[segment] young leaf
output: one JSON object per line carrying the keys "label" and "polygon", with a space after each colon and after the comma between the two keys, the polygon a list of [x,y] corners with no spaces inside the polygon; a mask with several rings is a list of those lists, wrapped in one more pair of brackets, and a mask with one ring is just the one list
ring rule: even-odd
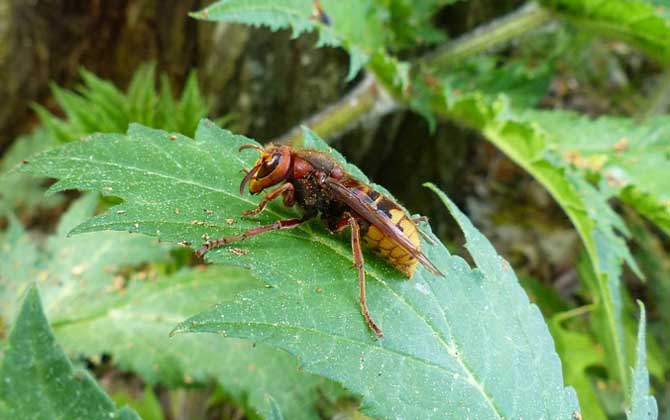
{"label": "young leaf", "polygon": [[74,203],[64,216],[56,234],[48,239],[48,250],[40,252],[18,223],[12,221],[1,245],[6,253],[0,265],[0,307],[9,310],[20,293],[29,285],[30,279],[41,277],[46,291],[44,302],[59,340],[70,353],[90,355],[110,354],[121,369],[136,372],[145,382],[173,387],[216,380],[235,401],[262,415],[272,412],[265,395],[272,395],[288,418],[310,420],[318,417],[313,407],[319,399],[337,397],[343,392],[336,385],[318,377],[300,372],[295,359],[285,352],[244,341],[217,337],[178,337],[170,339],[168,335],[175,323],[239,292],[264,286],[245,271],[232,269],[188,270],[172,276],[130,281],[126,285],[122,277],[114,276],[114,269],[144,261],[161,261],[166,253],[148,237],[115,232],[97,232],[68,238],[67,234],[74,226],[92,216],[98,198],[92,194]]}
{"label": "young leaf", "polygon": [[668,34],[670,30],[670,21],[661,12],[659,8],[639,0],[540,0],[541,4],[555,11],[571,21],[579,28],[589,30],[607,37],[617,38],[630,43],[646,52],[649,56],[662,63],[667,63],[670,58],[670,42],[668,42]]}
{"label": "young leaf", "polygon": [[649,373],[646,366],[646,358],[645,327],[646,321],[644,305],[639,300],[638,302],[640,309],[640,321],[638,333],[637,348],[637,360],[633,375],[631,407],[626,413],[628,420],[654,420],[658,419],[658,409],[655,398],[649,395]]}
{"label": "young leaf", "polygon": [[34,286],[28,289],[5,350],[0,371],[0,401],[4,402],[4,418],[59,418],[76,420],[103,419],[139,419],[135,412],[126,407],[118,411],[113,402],[103,391],[87,371],[73,366],[55,340],[43,313],[37,288]]}
{"label": "young leaf", "polygon": [[[253,238],[229,248],[214,249],[207,257],[213,261],[245,266],[273,287],[248,291],[180,325],[176,331],[211,331],[219,334],[260,340],[299,355],[305,370],[331,378],[363,396],[366,414],[391,418],[443,418],[449,416],[488,418],[567,418],[579,408],[573,391],[563,387],[560,365],[550,336],[537,308],[529,303],[509,266],[456,209],[454,213],[470,238],[470,248],[480,268],[473,271],[461,258],[449,255],[443,245],[425,246],[427,255],[447,276],[439,279],[420,268],[411,282],[380,260],[369,256],[366,261],[368,280],[368,301],[373,315],[385,330],[386,339],[376,341],[360,315],[349,243],[345,239],[327,234],[318,222],[301,228]],[[101,190],[108,185],[125,202],[79,226],[77,232],[106,229],[127,230],[154,235],[168,241],[187,241],[198,247],[203,233],[213,237],[227,235],[292,214],[273,204],[257,220],[237,219],[242,211],[254,207],[258,200],[239,196],[240,167],[251,165],[256,156],[248,151],[238,156],[236,149],[252,140],[226,132],[205,121],[199,127],[195,141],[134,125],[126,136],[100,135],[43,154],[28,170],[61,179],[51,189],[81,188]]]}
{"label": "young leaf", "polygon": [[406,87],[408,66],[384,52],[391,34],[386,28],[383,17],[389,13],[371,0],[323,0],[319,2],[324,16],[315,10],[315,2],[311,0],[287,0],[279,3],[273,0],[220,0],[200,11],[191,15],[195,18],[214,21],[234,22],[257,26],[265,26],[274,31],[291,28],[294,38],[305,32],[319,31],[319,40],[317,46],[345,47],[350,56],[350,63],[348,79],[352,79],[364,65],[368,64],[387,85],[401,90]]}
{"label": "young leaf", "polygon": [[104,80],[85,70],[80,71],[84,83],[74,91],[68,91],[53,84],[52,89],[54,96],[67,118],[63,120],[57,117],[44,108],[36,105],[35,109],[51,137],[62,142],[68,142],[96,132],[125,132],[130,122],[137,122],[178,132],[188,135],[193,135],[198,121],[209,113],[208,105],[198,89],[196,73],[192,72],[189,76],[180,101],[176,104],[166,76],[161,75],[161,89],[157,92],[155,88],[156,71],[154,63],[146,63],[138,68],[132,78],[126,94],[117,89],[111,82]]}
{"label": "young leaf", "polygon": [[[156,75],[156,67],[155,63],[151,62],[140,66],[134,74],[130,82],[126,96],[127,100],[125,103],[126,114],[134,116],[130,121],[143,124],[154,127],[156,111],[156,105],[159,101],[156,94],[154,86]],[[113,131],[117,132],[123,132],[123,129]],[[102,130],[93,130],[88,133]]]}

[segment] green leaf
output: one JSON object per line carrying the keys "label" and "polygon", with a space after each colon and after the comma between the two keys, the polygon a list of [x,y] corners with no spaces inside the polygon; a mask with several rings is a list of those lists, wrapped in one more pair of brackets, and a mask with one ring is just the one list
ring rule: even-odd
{"label": "green leaf", "polygon": [[606,420],[607,418],[596,393],[594,379],[587,373],[587,369],[597,366],[604,366],[605,361],[602,352],[598,352],[597,345],[588,334],[568,329],[561,321],[562,314],[558,314],[551,318],[549,325],[552,335],[556,343],[557,351],[561,358],[565,382],[575,388],[581,409],[582,418],[592,420]]}
{"label": "green leaf", "polygon": [[394,37],[390,42],[390,46],[396,49],[411,48],[415,48],[420,45],[429,45],[447,40],[444,32],[433,26],[432,19],[439,9],[444,6],[455,3],[458,0],[426,0],[417,2],[410,0],[374,0],[388,10],[388,24]]}
{"label": "green leaf", "polygon": [[117,232],[96,232],[67,238],[67,233],[75,226],[93,215],[98,198],[92,194],[75,203],[63,217],[56,234],[48,239],[47,249],[43,251],[37,248],[17,222],[10,222],[9,230],[1,240],[4,258],[0,264],[0,308],[10,310],[16,298],[30,283],[30,279],[40,277],[45,294],[44,302],[59,340],[70,353],[94,356],[109,354],[121,369],[138,373],[146,383],[174,387],[216,380],[237,403],[265,416],[272,412],[266,397],[271,395],[279,402],[286,417],[293,419],[318,419],[313,407],[320,398],[335,398],[343,393],[340,388],[321,378],[298,371],[296,360],[285,352],[244,341],[217,337],[178,337],[170,339],[168,334],[177,322],[239,292],[264,286],[245,271],[237,269],[186,270],[176,275],[155,277],[147,274],[127,280],[115,273],[122,267],[145,261],[159,261],[165,259],[165,252],[148,237]]}
{"label": "green leaf", "polygon": [[621,39],[641,49],[651,57],[662,63],[666,63],[670,58],[670,42],[668,42],[668,34],[670,30],[670,20],[662,13],[661,9],[643,1],[635,0],[540,0],[542,5],[551,9],[573,22],[577,28],[589,30],[610,38]]}
{"label": "green leaf", "polygon": [[81,76],[84,83],[74,91],[65,90],[52,84],[53,95],[66,116],[65,120],[60,119],[44,108],[36,105],[35,110],[52,138],[65,142],[84,137],[95,132],[125,132],[130,122],[138,122],[154,127],[158,127],[193,136],[198,121],[209,113],[209,108],[197,85],[197,78],[194,71],[190,74],[179,102],[174,100],[166,74],[161,75],[160,90],[156,91],[156,67],[154,63],[146,63],[138,68],[132,78],[126,95],[110,82],[104,80],[85,70],[81,69]]}
{"label": "green leaf", "polygon": [[287,0],[280,2],[272,0],[219,0],[201,11],[191,14],[195,18],[213,21],[235,22],[255,26],[264,26],[274,31],[291,28],[294,38],[306,32],[318,31],[319,37],[317,46],[343,47],[350,54],[350,65],[347,79],[351,80],[366,63],[376,73],[382,82],[398,91],[402,91],[407,85],[408,65],[385,53],[385,48],[392,36],[384,21],[389,12],[372,0],[321,0],[320,4],[327,17],[328,22],[322,22],[320,18],[314,15],[314,2],[310,0]]}
{"label": "green leaf", "polygon": [[571,112],[557,111],[526,111],[523,116],[541,125],[546,132],[548,147],[557,150],[565,160],[588,172],[606,180],[622,199],[635,208],[670,235],[670,178],[666,175],[670,174],[670,117],[660,116],[641,123],[630,118],[610,117],[602,117],[594,120]]}
{"label": "green leaf", "polygon": [[[421,268],[410,282],[385,263],[371,257],[367,259],[369,307],[388,335],[382,342],[374,339],[360,315],[349,242],[327,234],[319,224],[255,238],[237,244],[247,255],[221,248],[208,253],[209,260],[248,267],[273,287],[247,291],[180,326],[179,331],[196,330],[253,339],[288,350],[300,356],[304,369],[334,379],[363,396],[365,410],[369,415],[396,418],[443,418],[447,412],[451,416],[491,417],[568,418],[578,406],[573,391],[563,388],[560,365],[550,336],[537,308],[529,304],[512,271],[458,211],[455,215],[470,238],[470,248],[480,268],[473,271],[460,257],[450,256],[444,246],[425,246],[426,253],[446,274],[446,278],[436,278]],[[205,233],[212,237],[224,236],[292,213],[274,204],[257,220],[237,219],[242,210],[254,207],[258,200],[239,196],[240,167],[253,164],[254,153],[237,154],[238,147],[252,140],[226,132],[205,121],[199,127],[195,141],[180,136],[171,141],[170,134],[134,125],[126,136],[101,135],[45,153],[27,170],[61,179],[51,189],[80,188],[102,190],[108,186],[125,202],[79,226],[77,232],[111,229],[158,235],[165,241],[187,241],[197,246]]]}
{"label": "green leaf", "polygon": [[[663,240],[652,233],[644,221],[629,214],[627,219],[629,220],[635,243],[634,254],[647,278],[647,286],[649,290],[647,295],[650,299],[647,304],[657,316],[655,321],[649,322],[648,329],[651,334],[657,337],[662,344],[662,348],[670,348],[670,331],[667,327],[670,323],[670,260],[668,256],[668,252],[664,247]],[[666,354],[664,363],[667,367],[670,362]]]}
{"label": "green leaf", "polygon": [[[602,342],[606,349],[614,377],[619,379],[626,389],[629,382],[629,373],[626,364],[621,308],[620,276],[622,263],[626,261],[635,271],[640,273],[623,240],[617,233],[628,234],[624,223],[608,205],[609,192],[601,184],[601,189],[597,189],[584,180],[567,162],[562,160],[549,149],[549,134],[541,125],[529,118],[518,115],[510,106],[506,96],[502,95],[492,101],[479,92],[458,96],[450,92],[433,92],[429,100],[429,112],[436,112],[480,132],[488,140],[540,182],[550,193],[567,214],[580,236],[585,247],[597,280],[594,291],[598,297],[598,311],[602,311],[605,322],[600,330]],[[423,111],[425,111],[426,99],[422,99]]]}
{"label": "green leaf", "polygon": [[145,387],[144,393],[142,397],[138,398],[130,394],[127,390],[123,389],[111,395],[111,397],[117,406],[126,405],[132,408],[144,420],[164,420],[163,411],[160,402],[150,387]]}
{"label": "green leaf", "polygon": [[467,92],[477,91],[493,99],[504,92],[514,107],[523,108],[536,106],[547,93],[553,72],[551,60],[547,59],[542,65],[532,65],[524,60],[501,60],[500,58],[488,55],[472,57],[452,66],[442,79],[443,83],[453,91]]}
{"label": "green leaf", "polygon": [[207,114],[208,106],[199,89],[197,75],[196,71],[191,71],[188,76],[182,95],[176,107],[176,114],[163,114],[163,120],[166,121],[176,117],[179,119],[178,123],[178,127],[182,127],[179,131],[188,135],[194,135],[201,119]]}
{"label": "green leaf", "polygon": [[0,214],[8,212],[15,212],[20,214],[29,213],[38,208],[51,208],[59,204],[62,200],[62,196],[53,196],[45,200],[43,195],[46,189],[43,185],[44,181],[11,170],[16,166],[22,164],[29,164],[30,158],[34,155],[58,144],[44,129],[38,129],[34,133],[17,138],[3,156],[0,166]]}
{"label": "green leaf", "polygon": [[640,309],[640,321],[638,333],[637,348],[637,360],[635,368],[633,372],[631,407],[626,413],[628,420],[654,420],[658,419],[658,409],[655,398],[649,395],[649,374],[646,363],[645,322],[646,324],[645,309],[643,303],[638,301]]}
{"label": "green leaf", "polygon": [[[156,105],[159,101],[156,94],[154,86],[156,75],[156,67],[155,63],[151,62],[140,66],[134,74],[128,87],[127,98],[125,105],[127,115],[132,115],[133,119],[131,121],[148,125],[149,126],[154,126],[156,111]],[[122,132],[124,129],[113,131]],[[98,131],[97,129],[90,132]]]}
{"label": "green leaf", "polygon": [[0,398],[6,406],[2,408],[7,418],[72,419],[140,419],[133,411],[127,408],[117,411],[113,402],[104,392],[86,370],[73,366],[55,340],[43,313],[37,288],[33,286],[29,288],[5,349],[0,372]]}
{"label": "green leaf", "polygon": [[[39,278],[46,309],[54,321],[62,321],[70,318],[77,319],[79,313],[96,310],[98,306],[97,300],[110,292],[116,272],[126,266],[134,266],[144,262],[166,260],[168,248],[156,246],[155,241],[145,237],[118,233],[103,235],[85,235],[68,238],[67,233],[82,220],[93,215],[98,201],[97,196],[93,194],[75,202],[61,220],[56,234],[48,239],[44,250],[38,254],[37,261],[26,260],[22,257],[0,261],[1,272],[10,273],[7,277],[3,276],[0,283],[5,285],[4,302],[0,311],[0,315],[7,320],[12,312],[14,299],[30,286],[31,279]],[[34,249],[20,226],[15,225],[9,230],[14,241],[4,245],[15,255],[22,252],[26,248]],[[25,273],[35,271],[37,275],[29,276]],[[16,249],[13,244],[19,245]]]}
{"label": "green leaf", "polygon": [[162,384],[173,387],[216,380],[234,401],[249,408],[265,417],[270,417],[275,409],[266,396],[270,395],[288,419],[318,419],[313,406],[322,397],[335,398],[343,392],[338,387],[322,378],[299,371],[296,359],[286,353],[259,343],[215,336],[200,337],[190,336],[169,337],[169,333],[176,323],[219,302],[231,299],[238,293],[263,287],[262,283],[249,276],[246,270],[214,267],[207,270],[187,270],[169,277],[160,277],[151,281],[133,280],[121,295],[114,293],[99,299],[95,313],[81,312],[78,320],[55,321],[55,331],[66,348],[87,354],[112,354],[120,369],[136,372],[149,384]]}

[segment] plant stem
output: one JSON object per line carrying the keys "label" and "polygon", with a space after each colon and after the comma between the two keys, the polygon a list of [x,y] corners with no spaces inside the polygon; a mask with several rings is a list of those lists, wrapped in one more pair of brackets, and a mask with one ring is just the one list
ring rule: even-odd
{"label": "plant stem", "polygon": [[391,96],[372,74],[367,74],[364,79],[349,93],[345,96],[308,119],[299,126],[293,128],[288,132],[273,141],[276,143],[299,145],[304,137],[300,126],[305,125],[323,138],[333,139],[349,131],[365,118],[377,118],[388,113],[397,108],[397,104]]}
{"label": "plant stem", "polygon": [[531,2],[511,13],[475,29],[448,43],[421,58],[420,62],[431,66],[446,67],[467,57],[487,50],[494,46],[505,42],[545,23],[552,18],[552,14],[545,9]]}

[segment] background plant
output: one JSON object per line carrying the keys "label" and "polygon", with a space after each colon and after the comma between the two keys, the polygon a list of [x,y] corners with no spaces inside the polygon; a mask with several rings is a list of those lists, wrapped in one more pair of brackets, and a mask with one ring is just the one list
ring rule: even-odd
{"label": "background plant", "polygon": [[[351,55],[347,78],[362,81],[344,98],[306,122],[325,138],[337,137],[361,120],[375,120],[403,108],[422,114],[436,131],[436,144],[445,119],[487,140],[547,190],[580,237],[582,252],[569,262],[581,285],[566,293],[552,278],[544,279],[528,264],[513,265],[529,295],[542,311],[560,356],[565,383],[575,388],[583,418],[606,418],[627,415],[632,418],[656,418],[646,391],[644,328],[635,324],[633,297],[643,298],[650,309],[647,364],[652,376],[652,387],[665,413],[668,390],[668,242],[670,197],[665,183],[670,158],[667,69],[670,50],[667,7],[644,2],[549,1],[530,4],[473,32],[450,41],[435,17],[459,7],[446,1],[420,3],[368,1],[354,3],[321,1],[330,24],[314,18],[311,1],[291,1],[278,10],[274,1],[220,1],[193,15],[197,18],[292,29],[293,35],[317,31],[320,45],[342,47]],[[137,297],[127,301],[117,297],[99,300],[90,308],[76,306],[82,313],[46,309],[57,336],[70,353],[90,356],[110,353],[119,369],[135,372],[147,383],[176,387],[216,380],[230,401],[262,416],[316,416],[313,406],[329,405],[345,394],[337,385],[296,371],[287,381],[305,383],[303,403],[293,407],[279,390],[287,386],[251,380],[239,385],[221,380],[226,376],[246,377],[242,372],[225,374],[177,357],[163,362],[148,349],[166,337],[158,334],[142,353],[85,340],[87,330],[76,323],[94,314],[99,326],[117,333],[170,329],[158,301],[162,288],[144,287],[137,277],[153,273],[189,285],[206,279],[245,278],[245,284],[254,284],[247,274],[209,268],[206,275],[190,270],[187,250],[171,251],[171,258],[152,256],[127,262],[119,249],[119,274],[83,279],[77,261],[66,260],[62,269],[51,267],[11,215],[5,238],[9,251],[30,245],[30,251],[12,252],[3,276],[5,298],[13,302],[30,283],[32,267],[47,266],[33,277],[58,272],[64,299],[89,300],[85,294],[118,289]],[[213,166],[204,183],[215,186],[206,192],[172,188],[168,197],[161,196],[160,180],[136,176],[125,163],[134,159],[149,173],[166,169],[165,156],[145,149],[140,157],[133,154],[156,141],[177,164],[174,182],[203,174],[202,165],[218,134],[203,128],[196,138],[203,157],[179,149],[191,141],[178,136],[170,146],[170,135],[134,128],[125,135],[94,136],[21,165],[34,173],[62,179],[50,191],[74,188],[99,190],[112,209],[76,228],[75,233],[105,229],[132,231],[155,236],[169,242],[196,242],[232,229],[224,221],[252,204],[218,197],[231,190],[241,163],[223,152],[220,163],[227,172],[220,174]],[[329,302],[305,293],[318,285],[307,280],[288,287],[290,281],[316,277],[299,271],[280,284],[274,283],[278,272],[293,272],[276,262],[284,237],[249,242],[250,263],[224,251],[213,256],[214,261],[251,267],[253,276],[275,288],[245,291],[211,282],[216,293],[232,300],[178,328],[212,331],[268,342],[300,356],[305,369],[335,380],[364,399],[364,412],[374,416],[414,415],[412,407],[430,407],[419,400],[396,405],[391,397],[400,390],[365,386],[346,374],[361,358],[343,359],[336,369],[323,365],[323,354],[309,351],[324,346],[303,329],[308,316],[300,310],[269,325],[281,325],[276,333],[243,327],[250,319],[265,318],[273,302],[300,296],[307,305],[333,305],[321,323],[329,335],[339,327],[328,318],[349,309],[345,285],[334,287]],[[31,154],[98,131],[123,132],[131,121],[193,136],[196,122],[208,112],[192,76],[179,103],[174,101],[165,77],[159,94],[153,89],[154,69],[146,66],[131,83],[127,96],[91,74],[81,73],[86,86],[76,94],[54,87],[54,96],[65,110],[66,120],[59,120],[38,107],[45,129],[18,142],[4,160],[6,169]],[[32,209],[64,205],[57,198],[43,203],[38,199],[42,184],[11,174],[34,192],[12,199],[12,187],[3,187],[3,203],[30,224]],[[139,307],[150,308],[152,324],[118,326],[116,315]],[[183,318],[206,308],[210,301],[188,302],[193,290],[186,285],[182,294],[167,292],[183,310]],[[554,415],[569,415],[577,407],[568,390],[564,400],[547,390],[556,406]],[[388,279],[388,270],[371,262],[372,270],[400,296],[406,296],[408,285]],[[596,80],[602,62],[609,80],[619,84],[608,106],[597,96],[612,89]],[[74,158],[79,155],[122,164],[115,173]],[[288,132],[280,141],[319,143],[296,130]],[[471,255],[486,277],[499,278],[501,268],[485,270],[470,244]],[[73,223],[60,222],[69,229],[92,214],[96,198],[87,198],[89,208]],[[495,217],[479,219],[486,234],[498,234]],[[463,202],[476,217],[476,208],[492,212],[491,191],[483,207]],[[447,314],[459,304],[435,291]],[[493,359],[464,352],[466,366]],[[429,208],[432,219],[444,236],[444,216]],[[508,210],[517,217],[533,207],[527,201]],[[553,109],[564,107],[591,114],[614,113],[593,120],[579,113]],[[549,341],[536,351],[553,361],[553,347]],[[294,371],[296,362],[287,355],[277,369]],[[200,335],[187,335],[189,349],[208,340]],[[92,285],[80,296],[70,293],[75,282]],[[520,412],[537,416],[529,398],[524,400]],[[345,249],[347,244],[334,238],[324,249]],[[334,259],[332,278],[348,278]],[[351,154],[361,156],[367,146],[359,140]],[[564,383],[555,368],[541,374]],[[96,149],[98,144],[113,145],[111,155]],[[504,405],[493,410],[506,417],[513,414]],[[340,399],[334,410],[349,410],[345,399]],[[440,160],[428,166],[451,167],[454,163]],[[272,368],[267,356],[258,356],[259,364]],[[301,235],[324,236],[311,227]],[[417,327],[417,340],[427,337],[423,327]],[[350,311],[347,326],[356,322],[357,313]],[[2,316],[7,326],[12,324],[10,310]],[[160,365],[177,367],[174,372],[161,372]],[[233,317],[224,324],[209,321],[222,317]],[[440,351],[418,356],[431,361]],[[570,80],[582,87],[570,92]],[[451,341],[444,329],[446,353]],[[546,222],[533,219],[534,230]],[[325,260],[311,253],[303,259]],[[536,243],[526,247],[539,250],[544,244]],[[339,146],[351,150],[351,139]],[[358,352],[337,348],[344,355]],[[454,342],[468,341],[457,334]],[[512,307],[526,308],[521,300]],[[236,230],[250,222],[239,221]]]}

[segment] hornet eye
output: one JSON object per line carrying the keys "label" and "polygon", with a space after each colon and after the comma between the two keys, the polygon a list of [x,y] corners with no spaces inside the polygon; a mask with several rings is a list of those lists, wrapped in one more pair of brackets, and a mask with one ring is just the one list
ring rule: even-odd
{"label": "hornet eye", "polygon": [[270,174],[278,165],[282,159],[282,154],[273,154],[271,159],[263,163],[257,174],[257,178],[263,178]]}

